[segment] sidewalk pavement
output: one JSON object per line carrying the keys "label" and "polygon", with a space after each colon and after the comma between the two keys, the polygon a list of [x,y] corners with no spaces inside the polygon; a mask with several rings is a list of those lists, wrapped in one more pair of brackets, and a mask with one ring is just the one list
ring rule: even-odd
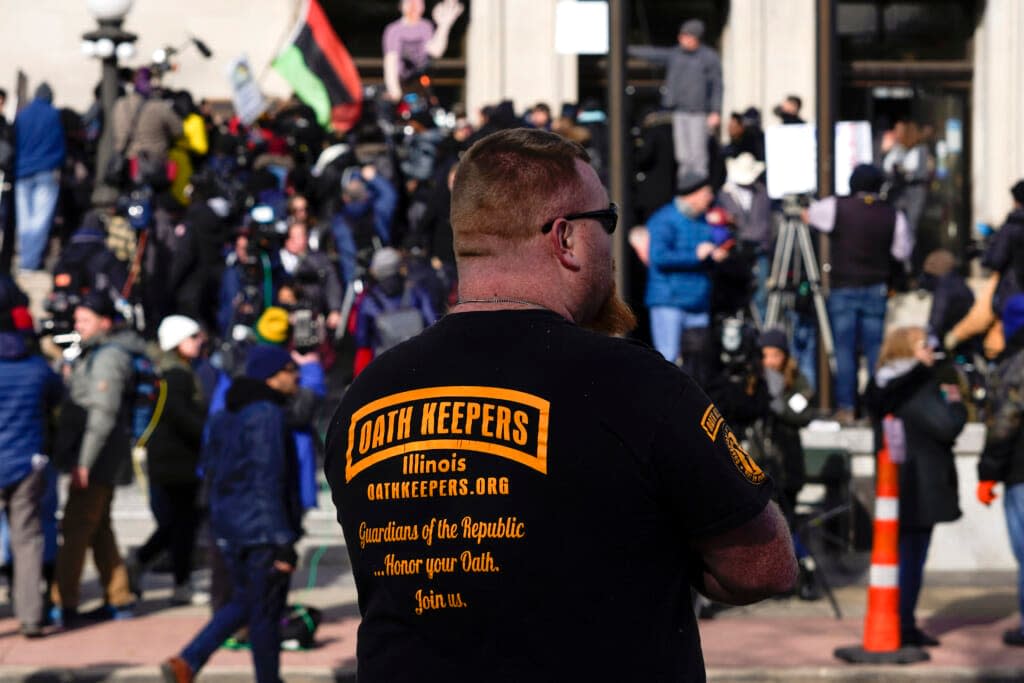
{"label": "sidewalk pavement", "polygon": [[[850,584],[834,592],[844,617],[836,620],[827,600],[776,599],[741,608],[728,608],[699,624],[710,681],[858,681],[982,681],[989,683],[1024,681],[1024,649],[1003,646],[1001,632],[1017,624],[1015,582],[1011,574],[985,578],[983,585],[961,585],[933,576],[927,577],[919,611],[923,628],[941,639],[942,646],[930,649],[931,661],[907,666],[853,666],[834,659],[833,649],[861,643],[865,597],[864,585]],[[35,640],[22,639],[7,607],[0,608],[0,683],[44,683],[50,681],[98,681],[143,682],[160,681],[157,664],[176,651],[194,635],[209,615],[205,607],[163,608],[170,593],[169,582],[155,576],[156,589],[148,591],[139,616],[129,621],[100,623]],[[318,632],[318,648],[303,652],[287,652],[282,655],[283,676],[290,683],[353,681],[358,611],[350,573],[344,563],[329,562],[320,568],[316,589],[293,591],[291,600],[323,608],[325,619]],[[215,654],[200,680],[225,683],[252,681],[249,652],[222,650]],[[305,586],[309,575],[304,571],[297,575],[293,586]],[[342,546],[331,546],[328,556],[344,552]]]}
{"label": "sidewalk pavement", "polygon": [[[940,647],[930,649],[931,661],[907,666],[858,666],[847,664],[833,657],[835,648],[861,644],[866,600],[867,552],[833,558],[823,552],[820,557],[843,617],[836,620],[828,600],[771,599],[751,606],[721,609],[712,619],[699,622],[709,681],[808,683],[815,681],[872,682],[901,681],[1010,683],[1024,681],[1024,649],[1003,646],[1002,631],[1018,625],[1015,572],[962,573],[928,573],[919,603],[919,626],[943,641]],[[167,574],[148,574],[145,597],[134,620],[96,624],[30,641],[20,637],[8,603],[0,603],[0,683],[98,682],[159,683],[158,663],[177,652],[199,629],[210,615],[207,606],[167,608],[172,582]],[[293,579],[289,603],[302,603],[323,609],[324,615],[314,650],[282,653],[283,678],[290,683],[320,683],[330,681],[354,682],[356,634],[359,621],[356,593],[342,536],[326,491],[321,496],[321,508],[310,512],[304,520],[307,534],[300,546],[300,567]],[[119,542],[126,547],[138,546],[154,527],[144,496],[133,487],[118,490],[112,515]],[[249,683],[252,677],[249,652],[220,650],[210,661],[199,679],[213,683]],[[83,581],[83,612],[99,604],[100,588],[90,564]],[[209,570],[201,569],[193,573],[197,588],[204,591],[209,585]]]}

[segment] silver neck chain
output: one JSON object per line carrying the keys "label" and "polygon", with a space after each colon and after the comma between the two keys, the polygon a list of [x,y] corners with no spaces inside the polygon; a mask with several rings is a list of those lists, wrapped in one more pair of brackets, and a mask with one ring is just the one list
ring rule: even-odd
{"label": "silver neck chain", "polygon": [[455,306],[467,304],[502,304],[500,303],[525,305],[540,308],[547,308],[546,306],[533,302],[525,300],[506,297],[493,297],[491,298],[477,298],[459,299],[455,302]]}

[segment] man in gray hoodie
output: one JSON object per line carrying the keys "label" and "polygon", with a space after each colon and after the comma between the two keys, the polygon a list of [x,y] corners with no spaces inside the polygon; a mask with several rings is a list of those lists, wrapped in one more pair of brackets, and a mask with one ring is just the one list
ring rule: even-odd
{"label": "man in gray hoodie", "polygon": [[76,619],[80,593],[80,582],[86,551],[90,547],[105,590],[106,605],[97,616],[119,619],[130,618],[134,599],[130,589],[127,570],[119,552],[110,517],[115,486],[131,482],[131,411],[130,398],[135,379],[133,356],[146,352],[143,340],[131,330],[119,330],[114,327],[115,309],[107,293],[91,292],[75,310],[75,328],[81,338],[82,352],[72,367],[69,382],[69,400],[63,404],[55,451],[59,466],[71,474],[71,483],[63,517],[63,541],[58,553],[52,598],[55,606],[50,619],[60,627]]}
{"label": "man in gray hoodie", "polygon": [[723,88],[721,64],[718,53],[701,42],[705,31],[705,23],[695,18],[683,23],[678,34],[678,47],[631,46],[628,51],[631,56],[666,65],[666,76],[663,88],[662,105],[673,112],[673,135],[678,178],[708,175],[708,134],[719,126]]}

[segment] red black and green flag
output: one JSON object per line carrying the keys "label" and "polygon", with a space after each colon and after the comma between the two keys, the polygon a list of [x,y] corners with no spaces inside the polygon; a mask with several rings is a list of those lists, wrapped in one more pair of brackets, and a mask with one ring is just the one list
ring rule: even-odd
{"label": "red black and green flag", "polygon": [[273,62],[274,68],[289,82],[297,96],[314,110],[321,125],[343,133],[352,128],[359,119],[363,97],[361,80],[351,56],[331,26],[318,0],[305,0],[295,29],[286,45]]}

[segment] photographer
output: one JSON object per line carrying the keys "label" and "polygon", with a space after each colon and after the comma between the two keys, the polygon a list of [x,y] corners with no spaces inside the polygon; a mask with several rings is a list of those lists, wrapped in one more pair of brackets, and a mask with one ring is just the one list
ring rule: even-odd
{"label": "photographer", "polygon": [[218,331],[222,337],[228,337],[234,324],[252,325],[263,311],[274,303],[275,294],[284,278],[279,255],[280,234],[278,225],[285,225],[275,220],[274,209],[260,204],[251,210],[247,224],[236,233],[234,250],[227,256],[225,269],[220,288],[218,316]]}
{"label": "photographer", "polygon": [[52,318],[43,322],[43,328],[48,333],[64,334],[72,331],[74,308],[84,295],[91,291],[119,293],[127,278],[127,268],[106,246],[106,232],[100,212],[92,209],[85,217],[81,226],[73,235],[62,251],[54,268],[53,289],[46,301],[45,308]]}
{"label": "photographer", "polygon": [[281,303],[293,303],[296,307],[310,310],[315,317],[325,317],[327,329],[335,330],[339,324],[343,291],[335,269],[326,255],[321,252],[310,250],[308,230],[304,222],[294,222],[288,228],[288,232],[279,256],[283,271],[287,275],[286,284],[294,293],[295,301]]}

